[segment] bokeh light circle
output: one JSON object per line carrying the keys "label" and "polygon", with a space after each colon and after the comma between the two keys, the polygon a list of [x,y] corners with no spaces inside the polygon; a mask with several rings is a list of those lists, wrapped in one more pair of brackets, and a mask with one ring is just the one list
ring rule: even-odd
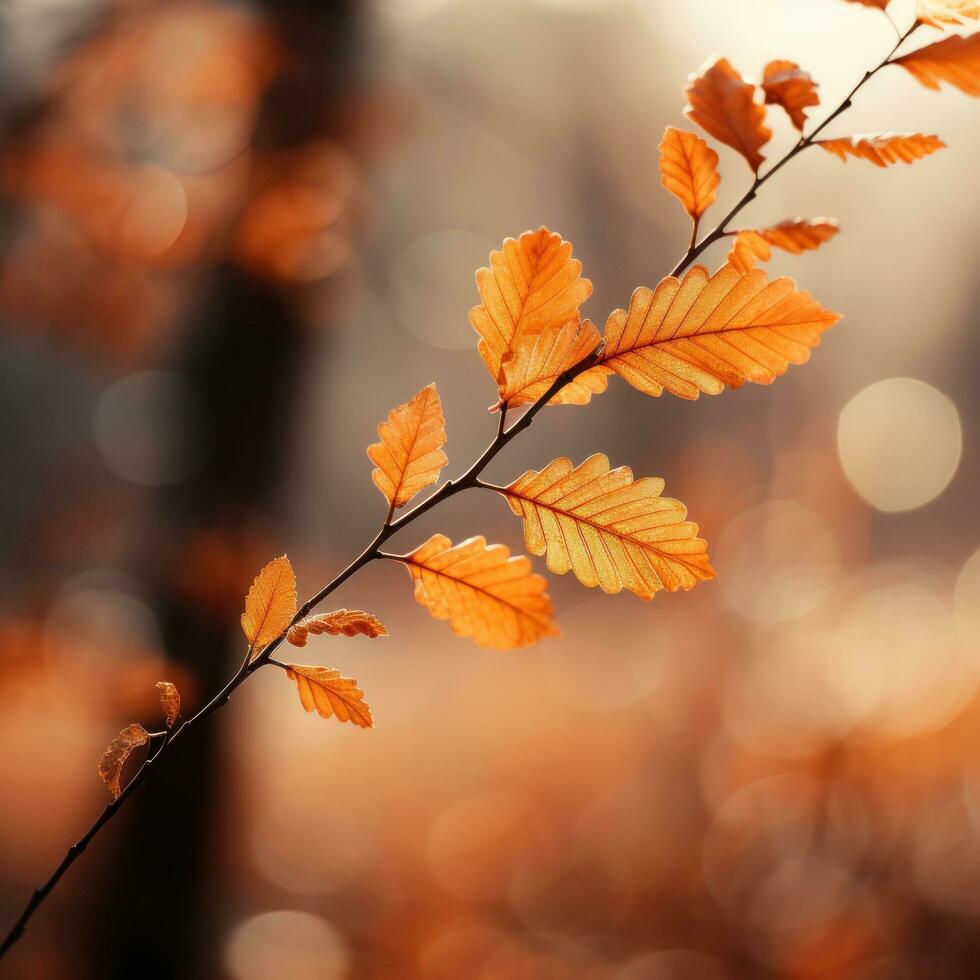
{"label": "bokeh light circle", "polygon": [[900,512],[926,505],[948,486],[957,468],[962,450],[962,431],[956,406],[946,395],[924,382],[908,378],[892,378],[870,385],[852,398],[841,411],[838,426],[838,453],[846,476],[858,494],[876,509],[886,512]]}
{"label": "bokeh light circle", "polygon": [[230,976],[236,980],[268,980],[274,976],[277,980],[339,980],[349,975],[349,955],[345,943],[337,930],[322,918],[308,913],[290,910],[281,910],[256,915],[239,924],[229,938],[225,951],[225,960]]}

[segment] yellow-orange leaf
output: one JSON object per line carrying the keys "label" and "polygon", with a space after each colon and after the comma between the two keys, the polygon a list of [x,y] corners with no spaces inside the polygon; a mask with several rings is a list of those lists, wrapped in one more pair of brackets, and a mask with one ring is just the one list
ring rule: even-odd
{"label": "yellow-orange leaf", "polygon": [[801,70],[797,64],[784,60],[776,60],[767,64],[764,70],[762,86],[767,104],[778,104],[786,111],[796,129],[802,131],[806,121],[805,109],[819,104],[820,100],[816,91],[817,85],[808,73]]}
{"label": "yellow-orange leaf", "polygon": [[282,634],[295,614],[297,606],[296,579],[289,559],[282,555],[268,563],[254,580],[246,598],[245,611],[241,618],[241,625],[251,648],[258,650]]}
{"label": "yellow-orange leaf", "polygon": [[760,232],[752,230],[745,230],[737,233],[734,238],[732,246],[726,258],[728,263],[739,272],[743,274],[749,272],[759,261],[766,262],[771,258],[771,249],[770,244]]}
{"label": "yellow-orange leaf", "polygon": [[607,456],[596,453],[576,468],[568,458],[558,458],[541,471],[529,470],[508,487],[504,495],[513,512],[523,518],[526,547],[535,555],[545,555],[549,570],[562,575],[571,569],[583,586],[600,586],[606,593],[616,593],[625,588],[647,600],[660,590],[691,589],[698,581],[714,578],[705,541],[697,537],[698,526],[686,520],[686,508],[678,501],[661,496],[665,481],[655,478],[634,479],[631,470],[625,466],[611,470]]}
{"label": "yellow-orange leaf", "polygon": [[110,743],[101,757],[98,768],[99,776],[108,788],[114,800],[118,799],[121,794],[121,776],[124,765],[134,748],[144,745],[149,741],[149,735],[141,725],[134,723],[122,730]]}
{"label": "yellow-orange leaf", "polygon": [[172,728],[180,713],[180,706],[181,702],[179,693],[176,687],[172,682],[160,681],[155,684],[161,705],[164,712],[167,728]]}
{"label": "yellow-orange leaf", "polygon": [[737,150],[745,157],[753,171],[757,172],[764,158],[759,150],[771,137],[772,133],[764,124],[765,108],[755,100],[755,86],[745,81],[724,57],[711,64],[707,64],[695,75],[691,77],[685,92],[689,105],[685,110],[685,114],[718,140]]}
{"label": "yellow-orange leaf", "polygon": [[980,0],[916,0],[916,15],[918,20],[926,24],[942,29],[943,25],[957,25],[980,18]]}
{"label": "yellow-orange leaf", "polygon": [[557,635],[551,600],[546,591],[547,583],[543,576],[533,573],[530,559],[525,556],[511,556],[508,548],[502,545],[487,546],[484,536],[472,537],[455,546],[446,535],[435,534],[414,552],[402,559],[415,583],[415,597],[436,619],[447,620],[456,635],[472,637],[480,646],[507,649],[524,647],[544,637]]}
{"label": "yellow-orange leaf", "polygon": [[692,219],[698,220],[715,200],[720,179],[717,168],[719,160],[717,153],[703,140],[695,134],[668,126],[665,130],[663,139],[659,146],[660,155],[659,164],[662,185],[679,200]]}
{"label": "yellow-orange leaf", "polygon": [[517,348],[524,339],[549,327],[560,326],[578,316],[579,307],[592,292],[592,282],[581,277],[581,262],[572,258],[572,245],[542,226],[536,231],[525,232],[518,240],[505,239],[501,251],[491,252],[490,267],[477,270],[476,279],[482,302],[470,311],[470,321],[480,336],[478,349],[494,381],[501,381],[501,365],[505,356]]}
{"label": "yellow-orange leaf", "polygon": [[700,264],[689,270],[682,281],[668,276],[653,290],[642,286],[633,292],[629,311],[615,310],[608,318],[605,332],[606,346],[600,366],[608,366],[635,387],[650,395],[659,395],[665,389],[680,397],[696,398],[700,392],[718,394],[728,385],[735,388],[747,381],[769,384],[786,371],[789,364],[806,363],[822,332],[839,320],[839,315],[825,309],[806,292],[797,291],[793,280],[785,277],[770,282],[760,269],[743,274],[726,263],[713,277]]}
{"label": "yellow-orange leaf", "polygon": [[848,2],[857,3],[868,7],[872,7],[884,10],[887,7],[890,0],[848,0]]}
{"label": "yellow-orange leaf", "polygon": [[304,619],[289,629],[287,639],[294,646],[302,647],[306,645],[309,635],[337,635],[342,634],[348,637],[364,635],[370,638],[388,637],[388,630],[378,618],[362,610],[339,609],[328,613],[315,615]]}
{"label": "yellow-orange leaf", "polygon": [[370,707],[364,700],[364,692],[358,688],[357,681],[343,676],[338,669],[317,666],[287,665],[287,676],[296,682],[301,703],[307,712],[317,711],[321,717],[328,718],[334,716],[341,722],[350,721],[361,728],[371,728],[374,724]]}
{"label": "yellow-orange leaf", "polygon": [[370,446],[366,452],[376,466],[372,473],[372,480],[391,505],[399,508],[412,499],[420,490],[437,482],[441,471],[448,461],[442,449],[446,442],[445,420],[439,395],[434,384],[429,384],[415,395],[409,402],[392,410],[385,421],[378,425],[377,431],[381,441]]}
{"label": "yellow-orange leaf", "polygon": [[940,90],[940,82],[946,82],[968,95],[976,97],[980,95],[980,32],[966,37],[955,35],[907,54],[891,62],[904,68],[924,86],[933,90]]}
{"label": "yellow-orange leaf", "polygon": [[[588,320],[580,321],[576,319],[562,324],[547,327],[525,341],[505,356],[502,366],[502,380],[499,389],[501,403],[514,406],[532,403],[542,396],[561,374],[579,364],[595,351],[602,339],[596,327]],[[599,373],[580,374],[550,399],[549,404],[587,404],[593,395],[605,391],[607,384],[605,374]]]}
{"label": "yellow-orange leaf", "polygon": [[827,152],[835,155],[846,163],[847,155],[865,159],[882,168],[898,162],[909,164],[947,146],[942,140],[935,136],[920,134],[883,134],[871,136],[856,136],[845,138],[814,141]]}
{"label": "yellow-orange leaf", "polygon": [[793,254],[799,254],[807,250],[815,249],[838,233],[839,227],[835,221],[826,218],[810,219],[794,218],[764,229],[737,231],[726,261],[742,274],[754,267],[757,261],[768,261],[771,257],[771,247],[775,246]]}

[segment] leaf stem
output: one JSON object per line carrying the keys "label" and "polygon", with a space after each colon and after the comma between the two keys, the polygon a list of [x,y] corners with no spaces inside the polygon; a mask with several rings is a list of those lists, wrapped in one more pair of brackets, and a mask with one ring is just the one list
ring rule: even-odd
{"label": "leaf stem", "polygon": [[756,198],[758,192],[764,184],[792,159],[814,144],[817,136],[834,120],[851,107],[854,96],[880,70],[890,64],[899,48],[922,23],[917,20],[903,33],[899,33],[897,41],[882,61],[866,72],[840,104],[807,136],[801,136],[796,144],[776,163],[762,175],[756,174],[752,184],[742,197],[725,216],[700,242],[696,242],[694,237],[687,251],[669,275],[676,277],[696,258],[716,241],[730,233],[727,229],[728,223],[741,212],[744,207]]}

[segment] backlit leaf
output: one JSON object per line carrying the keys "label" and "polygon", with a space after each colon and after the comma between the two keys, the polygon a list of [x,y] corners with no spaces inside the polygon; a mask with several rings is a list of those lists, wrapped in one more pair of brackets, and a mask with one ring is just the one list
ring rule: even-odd
{"label": "backlit leaf", "polygon": [[110,743],[101,757],[98,768],[99,776],[108,788],[114,800],[118,799],[121,794],[121,776],[124,765],[134,748],[144,745],[149,741],[149,735],[141,725],[134,723],[122,730]]}
{"label": "backlit leaf", "polygon": [[767,64],[764,70],[762,86],[766,103],[781,105],[789,116],[796,129],[802,131],[806,121],[805,109],[819,104],[819,97],[816,91],[817,85],[808,73],[801,70],[797,64],[784,60],[776,60]]}
{"label": "backlit leaf", "polygon": [[[499,387],[500,403],[515,406],[532,403],[544,394],[561,373],[575,367],[597,348],[602,339],[596,327],[588,320],[580,321],[576,319],[547,327],[525,341],[505,356],[502,366],[502,382]],[[551,398],[549,404],[587,404],[593,395],[605,391],[607,384],[605,374],[588,372],[579,375]]]}
{"label": "backlit leaf", "polygon": [[281,556],[268,563],[254,580],[246,598],[245,611],[241,618],[241,625],[252,649],[259,650],[284,632],[296,612],[297,605],[296,582],[293,570],[288,558]]}
{"label": "backlit leaf", "polygon": [[501,251],[491,252],[490,267],[477,270],[476,280],[483,303],[470,311],[470,321],[480,336],[478,349],[494,381],[500,383],[502,360],[526,337],[577,318],[580,306],[592,293],[592,282],[581,277],[581,262],[572,258],[572,245],[542,226],[536,231],[525,232],[518,240],[505,239]]}
{"label": "backlit leaf", "polygon": [[886,134],[814,141],[817,145],[846,162],[848,155],[865,159],[882,168],[900,162],[909,164],[947,146],[939,137],[920,134]]}
{"label": "backlit leaf", "polygon": [[357,681],[343,676],[338,669],[317,666],[287,665],[287,676],[296,682],[301,703],[307,712],[315,710],[324,718],[336,717],[340,722],[350,721],[359,727],[370,728],[374,725],[371,709],[364,700],[364,692],[358,688]]}
{"label": "backlit leaf", "polygon": [[415,597],[436,619],[447,620],[455,633],[473,638],[480,646],[508,649],[526,646],[544,637],[558,635],[546,580],[532,571],[530,559],[525,556],[511,556],[508,548],[502,545],[487,546],[484,536],[472,537],[455,546],[446,535],[436,534],[411,554],[402,558],[415,584]]}
{"label": "backlit leaf", "polygon": [[734,388],[748,381],[769,384],[786,371],[789,364],[806,363],[822,332],[838,321],[839,315],[825,309],[806,292],[797,291],[793,280],[785,277],[770,282],[760,269],[743,274],[726,263],[713,277],[701,264],[690,269],[682,281],[668,276],[653,290],[643,286],[634,291],[629,311],[615,310],[608,318],[605,331],[606,346],[600,366],[608,366],[639,390],[656,396],[665,389],[680,397],[696,398],[700,392],[719,394],[727,384]]}
{"label": "backlit leaf", "polygon": [[917,0],[915,8],[917,19],[922,22],[941,29],[945,25],[957,25],[980,18],[980,0]]}
{"label": "backlit leaf", "polygon": [[891,62],[904,68],[924,86],[933,90],[940,90],[940,82],[946,82],[968,95],[976,97],[980,95],[980,32],[966,37],[954,35],[898,58]]}
{"label": "backlit leaf", "polygon": [[441,471],[448,461],[442,449],[446,442],[445,420],[439,395],[434,384],[428,384],[408,402],[392,410],[385,421],[379,424],[377,431],[381,441],[370,446],[366,452],[376,466],[372,473],[372,480],[390,504],[397,508],[411,500],[420,490],[437,482]]}
{"label": "backlit leaf", "polygon": [[877,8],[883,10],[887,7],[890,0],[848,0],[848,2],[857,3],[869,7]]}
{"label": "backlit leaf", "polygon": [[167,728],[172,728],[180,713],[180,706],[181,702],[179,693],[176,687],[172,682],[164,681],[158,681],[156,685],[161,706],[164,712]]}
{"label": "backlit leaf", "polygon": [[703,140],[695,134],[667,126],[659,148],[660,154],[659,165],[662,185],[679,200],[692,219],[698,220],[715,200],[720,179],[717,168],[719,159],[717,153]]}
{"label": "backlit leaf", "polygon": [[753,171],[757,172],[765,157],[758,151],[771,137],[772,133],[764,124],[765,108],[755,100],[755,86],[745,81],[724,57],[711,64],[707,64],[695,75],[691,77],[685,92],[689,105],[685,110],[685,114],[718,140],[737,150],[745,157]]}
{"label": "backlit leaf", "polygon": [[815,249],[838,233],[839,227],[833,219],[822,218],[812,219],[793,218],[763,229],[745,229],[737,232],[727,259],[732,266],[743,273],[754,267],[757,261],[768,261],[771,256],[771,247],[775,246],[793,254]]}
{"label": "backlit leaf", "polygon": [[314,615],[306,618],[290,628],[287,634],[288,642],[300,648],[306,645],[310,634],[315,635],[325,634],[352,637],[356,635],[364,635],[370,638],[388,637],[388,630],[378,618],[362,610],[339,609],[328,613]]}
{"label": "backlit leaf", "polygon": [[505,497],[513,512],[523,518],[526,547],[535,555],[545,555],[549,570],[562,575],[571,569],[582,584],[591,587],[600,586],[606,593],[616,593],[625,588],[647,600],[660,590],[691,589],[698,581],[714,578],[705,541],[697,537],[698,526],[686,520],[686,508],[680,502],[661,496],[665,482],[655,477],[635,480],[628,466],[610,470],[608,457],[596,453],[576,468],[568,458],[558,458],[541,471],[527,471],[506,489]]}

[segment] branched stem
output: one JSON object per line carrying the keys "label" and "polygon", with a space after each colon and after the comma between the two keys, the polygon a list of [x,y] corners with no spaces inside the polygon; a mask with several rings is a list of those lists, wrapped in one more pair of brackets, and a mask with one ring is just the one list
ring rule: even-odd
{"label": "branched stem", "polygon": [[701,242],[696,242],[696,228],[690,247],[671,272],[671,276],[677,276],[696,258],[717,240],[731,233],[726,226],[756,197],[761,187],[793,158],[814,144],[817,137],[830,123],[851,107],[854,96],[880,70],[890,64],[899,48],[922,23],[917,20],[903,33],[899,33],[897,42],[879,64],[866,72],[841,103],[807,136],[801,136],[796,144],[778,161],[762,175],[756,174],[752,184],[742,197],[716,226],[702,238]]}
{"label": "branched stem", "polygon": [[[393,504],[374,539],[349,565],[299,608],[289,626],[296,624],[363,567],[375,559],[400,557],[381,551],[381,545],[399,531],[447,499],[467,489],[475,487],[497,490],[501,488],[481,480],[480,476],[489,463],[517,436],[529,426],[540,411],[560,390],[599,360],[603,347],[601,343],[593,352],[572,368],[558,376],[548,389],[517,421],[507,428],[507,405],[500,407],[497,433],[484,451],[460,477],[444,482],[426,499],[395,520]],[[69,847],[61,862],[46,882],[35,890],[15,923],[0,946],[0,958],[21,938],[30,919],[92,840],[114,816],[170,750],[188,732],[229,702],[236,689],[259,669],[269,664],[282,668],[287,666],[272,656],[286,639],[286,631],[253,657],[250,648],[237,672],[206,705],[172,730],[151,734],[148,756],[116,800],[110,802],[84,835]],[[757,174],[750,188],[718,225],[698,242],[698,222],[694,223],[690,246],[671,274],[676,276],[713,243],[730,232],[726,226],[757,194],[760,188],[789,161],[810,146],[827,125],[849,108],[856,92],[882,68],[889,64],[900,46],[920,24],[917,20],[899,39],[887,56],[874,68],[867,72],[838,107],[806,137],[802,137],[786,155],[761,176]]]}

